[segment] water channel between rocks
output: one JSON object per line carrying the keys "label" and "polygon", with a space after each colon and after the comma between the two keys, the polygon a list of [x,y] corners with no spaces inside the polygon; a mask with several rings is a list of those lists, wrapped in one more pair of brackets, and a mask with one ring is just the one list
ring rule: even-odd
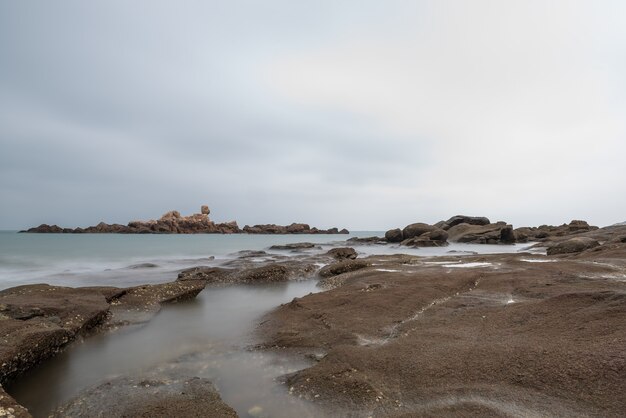
{"label": "water channel between rocks", "polygon": [[224,401],[245,418],[249,409],[259,407],[268,415],[273,417],[316,416],[314,405],[287,394],[287,388],[276,382],[275,378],[308,366],[304,359],[249,350],[251,332],[257,318],[277,305],[319,290],[314,280],[259,286],[240,286],[225,288],[208,288],[192,301],[166,307],[149,323],[87,338],[83,342],[75,344],[7,387],[8,391],[36,417],[45,417],[57,407],[73,398],[82,390],[119,376],[140,376],[145,373],[170,377],[202,377],[210,379],[217,387]]}

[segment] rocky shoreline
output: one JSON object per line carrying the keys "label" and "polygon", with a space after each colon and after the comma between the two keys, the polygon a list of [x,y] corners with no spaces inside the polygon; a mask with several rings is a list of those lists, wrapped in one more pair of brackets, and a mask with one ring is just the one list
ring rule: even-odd
{"label": "rocky shoreline", "polygon": [[[274,283],[316,276],[325,291],[297,298],[266,314],[257,324],[258,350],[293,354],[317,360],[313,366],[283,377],[286,391],[317,405],[325,416],[372,416],[391,417],[436,416],[622,416],[626,402],[620,394],[626,392],[626,225],[598,228],[579,220],[556,227],[520,228],[478,217],[457,216],[433,225],[415,223],[379,236],[349,243],[393,246],[401,253],[403,247],[447,245],[448,241],[488,244],[530,243],[525,252],[504,254],[449,254],[433,258],[399,254],[359,257],[354,248],[337,246],[324,253],[315,244],[301,243],[273,248],[284,253],[244,252],[221,267],[199,266],[181,271],[174,282],[125,288],[102,287],[72,288],[43,285],[21,286],[0,291],[0,365],[0,383],[4,384],[58,352],[78,338],[150,320],[164,304],[191,299],[206,287]],[[203,411],[213,411],[213,416],[238,416],[221,400],[211,382],[191,376],[128,376],[84,391],[79,397],[59,409],[56,416],[96,415],[115,399],[115,416],[203,416]],[[0,410],[5,416],[28,417],[28,412],[4,392],[0,392]]]}
{"label": "rocky shoreline", "polygon": [[221,223],[215,223],[209,219],[210,210],[208,206],[203,205],[200,213],[184,216],[177,211],[169,211],[157,220],[139,221],[131,221],[126,225],[101,222],[95,226],[71,228],[63,228],[57,225],[42,224],[19,232],[26,233],[68,233],[72,234],[87,233],[147,234],[237,234],[241,233],[254,234],[349,234],[347,229],[330,228],[326,230],[312,227],[304,223],[293,223],[286,226],[271,224],[267,224],[239,227],[236,221]]}

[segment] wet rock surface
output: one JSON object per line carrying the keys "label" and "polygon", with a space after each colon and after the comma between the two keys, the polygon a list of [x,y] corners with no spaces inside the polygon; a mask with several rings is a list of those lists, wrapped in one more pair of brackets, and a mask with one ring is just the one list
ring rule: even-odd
{"label": "wet rock surface", "polygon": [[94,291],[45,285],[27,285],[4,290],[0,292],[0,355],[0,382],[4,383],[55,354],[64,346],[78,336],[84,334],[105,321],[108,315],[109,307],[104,295]]}
{"label": "wet rock surface", "polygon": [[[177,302],[195,297],[205,286],[206,282],[197,280],[182,283],[176,282],[154,285],[148,285],[122,289],[113,287],[95,287],[75,288],[52,286],[45,284],[20,286],[0,291],[0,383],[5,384],[45,360],[55,355],[70,343],[78,338],[107,329],[112,329],[124,325],[140,323],[149,320],[160,310],[162,304]],[[26,417],[31,415],[0,388],[0,411],[4,410],[6,416]]]}
{"label": "wet rock surface", "polygon": [[337,260],[353,259],[357,259],[357,254],[356,250],[350,247],[337,247],[339,248],[334,248],[328,251],[326,254],[332,257]]}
{"label": "wet rock surface", "polygon": [[564,254],[577,253],[593,248],[597,247],[600,245],[598,241],[592,238],[586,237],[577,237],[555,243],[547,247],[547,254],[550,255]]}
{"label": "wet rock surface", "polygon": [[319,274],[320,276],[325,278],[335,276],[341,274],[358,270],[368,267],[369,263],[365,261],[361,260],[348,260],[344,261],[341,261],[330,264],[320,269]]}
{"label": "wet rock surface", "polygon": [[626,391],[626,272],[626,245],[620,241],[619,231],[600,231],[607,239],[604,244],[581,252],[548,257],[537,254],[450,255],[445,257],[373,256],[363,259],[370,267],[336,274],[335,285],[331,290],[298,298],[281,306],[261,320],[258,331],[267,349],[300,353],[304,356],[316,355],[319,360],[311,367],[287,376],[285,382],[290,392],[323,406],[331,417],[339,410],[350,411],[356,416],[558,416],[622,416],[626,401],[620,394]]}
{"label": "wet rock surface", "polygon": [[88,390],[57,410],[52,416],[56,418],[67,417],[94,417],[98,416],[121,417],[169,418],[174,417],[238,417],[234,410],[224,403],[213,385],[209,380],[200,378],[190,378],[176,379],[160,376],[148,376],[146,377],[123,377],[115,379]]}
{"label": "wet rock surface", "polygon": [[204,284],[217,285],[250,284],[261,284],[283,282],[295,279],[303,279],[312,276],[318,268],[313,264],[302,262],[287,261],[285,262],[270,262],[260,266],[256,263],[240,265],[234,268],[204,267],[196,267],[179,272],[177,281],[182,282],[202,280]]}

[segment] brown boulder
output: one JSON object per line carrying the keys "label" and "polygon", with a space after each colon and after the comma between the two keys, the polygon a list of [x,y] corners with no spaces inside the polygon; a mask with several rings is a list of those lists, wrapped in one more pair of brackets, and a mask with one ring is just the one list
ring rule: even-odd
{"label": "brown boulder", "polygon": [[210,210],[208,206],[206,205],[202,205],[201,208],[201,214],[205,215],[209,215],[210,214]]}
{"label": "brown boulder", "polygon": [[415,223],[406,226],[402,231],[402,235],[404,240],[412,238],[417,237],[428,232],[434,231],[438,228],[424,223]]}
{"label": "brown boulder", "polygon": [[349,247],[337,247],[339,248],[334,248],[328,251],[326,254],[338,260],[353,259],[357,259],[357,252],[353,248]]}
{"label": "brown boulder", "polygon": [[452,217],[446,221],[442,221],[437,224],[437,226],[447,231],[450,228],[463,223],[473,225],[479,225],[481,226],[490,224],[489,218],[483,217],[477,217],[462,215],[457,215]]}
{"label": "brown boulder", "polygon": [[404,238],[402,230],[398,228],[394,229],[392,229],[386,232],[385,235],[385,239],[389,242],[395,243],[400,242],[402,242]]}
{"label": "brown boulder", "polygon": [[447,230],[450,241],[464,243],[489,244],[511,244],[515,242],[515,235],[512,226],[502,222],[485,225],[475,225],[462,223],[452,227]]}

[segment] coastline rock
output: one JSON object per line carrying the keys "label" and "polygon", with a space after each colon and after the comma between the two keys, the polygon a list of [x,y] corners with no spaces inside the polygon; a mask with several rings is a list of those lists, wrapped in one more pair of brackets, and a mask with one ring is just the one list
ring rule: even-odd
{"label": "coastline rock", "polygon": [[232,270],[218,267],[199,266],[183,270],[179,273],[177,277],[177,281],[199,280],[203,280],[208,282],[212,282],[219,281],[223,278],[232,273]]}
{"label": "coastline rock", "polygon": [[444,230],[447,230],[455,226],[463,223],[473,225],[477,225],[482,226],[490,224],[490,220],[485,217],[478,217],[462,215],[457,215],[452,217],[446,221],[441,221],[434,225]]}
{"label": "coastline rock", "polygon": [[298,223],[292,223],[292,224],[285,226],[273,224],[264,224],[251,226],[247,225],[241,230],[245,233],[252,234],[348,234],[349,230],[343,229],[340,231],[336,228],[331,228],[327,230],[321,230],[315,227],[311,228],[308,224]]}
{"label": "coastline rock", "polygon": [[402,231],[402,236],[404,240],[406,240],[423,235],[423,234],[437,230],[439,228],[423,223],[415,223],[406,226]]}
{"label": "coastline rock", "polygon": [[40,224],[39,226],[31,228],[25,231],[20,231],[22,232],[35,233],[63,233],[66,231],[65,230],[57,225]]}
{"label": "coastline rock", "polygon": [[464,223],[457,224],[447,230],[450,241],[464,243],[487,244],[510,244],[515,243],[516,239],[512,226],[503,222],[497,222],[499,223],[484,225],[476,225]]}
{"label": "coastline rock", "polygon": [[355,259],[357,258],[357,252],[353,248],[349,247],[337,247],[339,248],[334,248],[328,251],[326,254],[338,260]]}
{"label": "coastline rock", "polygon": [[507,416],[514,407],[519,416],[622,416],[626,406],[626,399],[618,394],[626,392],[624,341],[626,337],[626,297],[622,280],[626,246],[616,242],[609,255],[620,264],[607,263],[603,252],[588,251],[571,259],[553,259],[550,263],[530,262],[528,254],[503,254],[447,256],[446,261],[460,264],[481,262],[499,267],[455,268],[426,262],[419,268],[407,268],[402,262],[378,264],[382,269],[368,269],[349,273],[349,280],[327,291],[304,296],[273,310],[259,321],[258,334],[262,339],[261,346],[277,353],[296,352],[304,356],[324,353],[323,358],[309,366],[285,377],[285,383],[290,393],[315,402],[338,416],[392,416],[396,417],[447,416]]}
{"label": "coastline rock", "polygon": [[448,245],[447,241],[448,237],[448,233],[437,226],[430,225],[423,223],[412,223],[401,230],[398,228],[390,230],[385,233],[385,238],[387,242],[394,243],[399,243],[403,246],[422,247],[444,246]]}
{"label": "coastline rock", "polygon": [[101,223],[84,228],[62,228],[57,225],[42,224],[21,232],[32,233],[112,233],[135,234],[233,234],[238,233],[261,234],[350,234],[346,229],[331,228],[327,230],[321,230],[303,223],[295,223],[285,226],[272,224],[251,226],[247,225],[241,230],[236,221],[221,223],[215,223],[208,218],[210,211],[207,205],[203,205],[198,213],[187,216],[183,216],[176,210],[169,211],[161,216],[158,220],[138,221],[131,221],[126,225]]}
{"label": "coastline rock", "polygon": [[364,244],[384,244],[386,243],[385,239],[380,237],[374,236],[370,237],[362,237],[364,238],[357,237],[353,237],[348,239],[347,242],[353,243]]}
{"label": "coastline rock", "polygon": [[0,385],[12,379],[44,360],[54,355],[78,336],[84,334],[104,322],[109,311],[109,305],[102,294],[87,289],[62,287],[39,284],[20,286],[0,291],[0,333],[3,337],[0,341]]}
{"label": "coastline rock", "polygon": [[312,243],[307,242],[304,242],[300,243],[293,243],[281,245],[272,245],[269,250],[298,250],[311,249],[316,248],[316,245]]}
{"label": "coastline rock", "polygon": [[132,378],[128,377],[117,378],[85,391],[61,407],[51,416],[56,418],[67,417],[88,417],[102,416],[104,410],[107,416],[116,417],[149,417],[153,418],[178,417],[214,417],[237,418],[237,414],[232,408],[225,404],[214,386],[209,380],[197,377],[173,379],[161,376]]}
{"label": "coastline rock", "polygon": [[571,235],[576,235],[594,231],[599,229],[598,227],[589,225],[586,221],[578,220],[573,220],[568,224],[563,224],[559,226],[542,225],[538,227],[521,227],[514,230],[517,238],[520,242],[535,241],[546,241],[556,237],[563,237]]}
{"label": "coastline rock", "polygon": [[360,260],[348,260],[346,261],[340,261],[326,266],[319,270],[319,274],[321,277],[326,278],[362,269],[370,266],[370,263]]}
{"label": "coastline rock", "polygon": [[298,277],[306,277],[312,274],[315,270],[315,266],[311,264],[296,262],[285,262],[281,263],[270,263],[259,267],[226,269],[225,268],[201,266],[183,270],[178,275],[177,282],[197,281],[201,281],[205,284],[216,285],[249,284],[255,284],[285,282]]}
{"label": "coastline rock", "polygon": [[593,248],[597,247],[601,244],[597,240],[587,237],[577,237],[558,242],[547,247],[547,255],[569,254],[573,253],[577,253]]}
{"label": "coastline rock", "polygon": [[389,242],[394,243],[398,243],[403,241],[404,239],[403,233],[401,229],[397,228],[389,230],[385,233],[385,239]]}
{"label": "coastline rock", "polygon": [[32,418],[32,417],[28,410],[19,404],[11,396],[7,394],[0,385],[0,416],[8,418]]}

